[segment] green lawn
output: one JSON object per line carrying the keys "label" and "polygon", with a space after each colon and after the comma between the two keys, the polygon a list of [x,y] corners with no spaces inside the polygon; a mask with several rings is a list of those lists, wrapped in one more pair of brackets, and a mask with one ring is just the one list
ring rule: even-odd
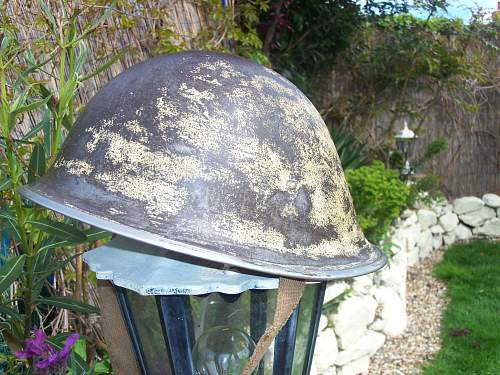
{"label": "green lawn", "polygon": [[443,342],[443,346],[436,358],[423,371],[424,375],[472,374],[483,375],[500,375],[500,243],[480,241],[476,241],[469,244],[451,246],[445,253],[444,260],[435,267],[436,276],[445,281],[448,287],[447,293],[450,303],[444,314],[441,334]]}

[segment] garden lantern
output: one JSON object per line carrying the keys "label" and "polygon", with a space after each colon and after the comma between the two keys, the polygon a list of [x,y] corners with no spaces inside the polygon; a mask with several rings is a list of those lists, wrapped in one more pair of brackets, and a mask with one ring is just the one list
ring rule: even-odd
{"label": "garden lantern", "polygon": [[[26,198],[60,213],[116,234],[113,242],[86,255],[86,261],[99,273],[108,274],[116,289],[101,288],[104,321],[115,326],[106,333],[112,359],[137,357],[137,371],[154,374],[155,358],[168,358],[172,374],[229,374],[231,370],[245,374],[291,374],[292,367],[308,374],[320,312],[323,281],[356,276],[375,271],[385,264],[385,256],[366,240],[357,222],[352,202],[335,147],[320,115],[308,99],[291,83],[273,71],[253,62],[231,55],[203,52],[183,52],[154,58],[132,67],[115,78],[90,101],[66,139],[63,149],[51,170],[33,184],[20,189]],[[141,292],[152,274],[166,276],[148,292]],[[272,365],[268,370],[265,362],[273,346]],[[118,281],[119,269],[127,269],[125,281]],[[149,324],[158,326],[155,332],[144,330]],[[128,340],[117,333],[127,330]],[[164,366],[158,373],[169,373]],[[194,290],[195,283],[204,287]]]}
{"label": "garden lantern", "polygon": [[409,154],[411,146],[416,138],[415,133],[410,129],[409,129],[407,121],[404,121],[404,128],[398,132],[395,136],[396,141],[396,145],[398,149],[402,154],[404,158],[404,164],[401,173],[403,175],[407,175],[411,173],[411,166],[409,160]]}
{"label": "garden lantern", "polygon": [[[144,374],[198,374],[203,375],[240,374],[274,313],[279,280],[275,277],[237,272],[212,265],[202,265],[181,261],[182,257],[166,257],[163,249],[121,237],[116,237],[105,245],[86,253],[84,258],[99,280],[111,280],[123,317],[128,336],[135,338],[129,342],[135,357],[135,363]],[[310,365],[320,316],[325,283],[312,283],[307,285],[301,301],[277,337],[274,352],[269,351],[255,374],[286,374],[293,369],[295,373],[307,373]]]}

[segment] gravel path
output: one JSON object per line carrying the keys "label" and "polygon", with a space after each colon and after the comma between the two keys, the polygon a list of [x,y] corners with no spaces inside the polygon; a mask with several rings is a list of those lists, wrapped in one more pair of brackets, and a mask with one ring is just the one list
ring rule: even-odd
{"label": "gravel path", "polygon": [[440,336],[441,316],[447,304],[445,297],[445,284],[433,277],[431,273],[434,265],[442,259],[442,251],[434,251],[430,256],[415,267],[409,267],[407,281],[407,300],[408,326],[404,334],[398,337],[388,338],[383,346],[371,359],[369,375],[411,375],[420,374],[422,365],[433,358],[440,348]]}

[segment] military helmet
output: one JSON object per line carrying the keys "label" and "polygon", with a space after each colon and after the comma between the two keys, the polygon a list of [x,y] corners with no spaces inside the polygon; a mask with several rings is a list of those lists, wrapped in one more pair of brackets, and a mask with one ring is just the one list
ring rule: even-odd
{"label": "military helmet", "polygon": [[114,78],[89,102],[66,139],[62,151],[51,169],[33,184],[22,188],[21,193],[31,200],[60,213],[120,235],[161,247],[169,251],[241,268],[299,279],[316,280],[350,277],[374,271],[385,264],[385,256],[366,240],[357,222],[354,208],[338,155],[322,117],[304,94],[289,81],[268,68],[237,56],[207,52],[185,52],[156,57],[134,66]]}

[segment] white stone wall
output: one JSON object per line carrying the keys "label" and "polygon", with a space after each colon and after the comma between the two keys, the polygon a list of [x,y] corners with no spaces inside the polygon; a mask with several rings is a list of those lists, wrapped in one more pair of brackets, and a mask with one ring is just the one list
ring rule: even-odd
{"label": "white stone wall", "polygon": [[493,194],[485,194],[482,198],[472,197],[463,197],[450,202],[437,203],[430,206],[419,204],[413,209],[405,210],[390,231],[391,242],[398,246],[391,249],[395,253],[389,265],[374,274],[362,276],[353,279],[333,282],[328,285],[325,296],[325,312],[321,319],[311,375],[354,375],[368,373],[370,358],[384,343],[386,336],[396,336],[402,334],[407,325],[406,302],[406,279],[408,266],[414,265],[440,247],[450,245],[457,241],[467,241],[473,238],[489,238],[500,237],[500,196]]}

